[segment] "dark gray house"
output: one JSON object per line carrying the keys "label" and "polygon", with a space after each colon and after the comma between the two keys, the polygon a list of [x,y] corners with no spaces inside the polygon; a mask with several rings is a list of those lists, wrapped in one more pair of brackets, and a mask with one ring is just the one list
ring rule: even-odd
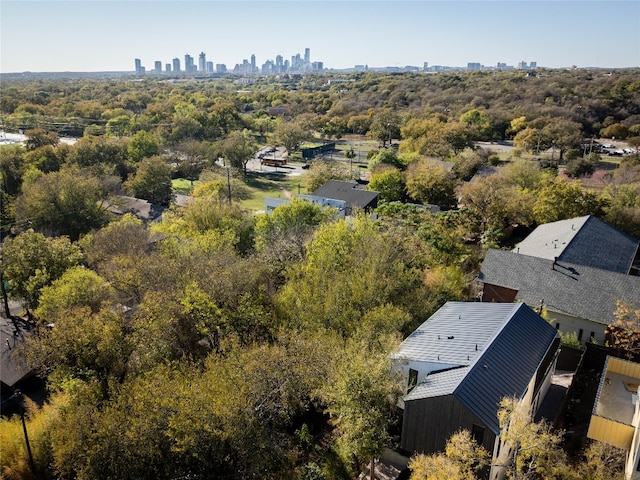
{"label": "dark gray house", "polygon": [[[404,411],[400,446],[407,454],[442,452],[449,437],[461,429],[467,429],[478,442],[493,453],[494,463],[504,464],[508,460],[509,450],[500,444],[497,414],[501,398],[515,397],[529,406],[534,415],[550,385],[560,342],[555,328],[524,304],[448,302],[416,330],[402,343],[394,357],[395,364],[402,369],[406,379],[408,392],[401,404]],[[492,479],[502,477],[502,469],[493,468],[490,474]]]}
{"label": "dark gray house", "polygon": [[623,274],[638,274],[637,264],[639,252],[639,241],[592,215],[580,217],[548,223],[539,226],[524,240],[515,247],[515,253],[573,264],[577,264]]}
{"label": "dark gray house", "polygon": [[483,285],[482,302],[506,302],[521,301],[536,309],[543,307],[550,322],[561,332],[575,332],[581,342],[595,341],[601,344],[605,342],[605,327],[615,320],[616,301],[623,301],[635,308],[640,308],[640,277],[564,261],[544,258],[506,251],[490,249],[486,254],[478,279]]}
{"label": "dark gray house", "polygon": [[346,215],[351,215],[354,209],[371,210],[377,207],[379,192],[367,190],[360,184],[356,182],[332,180],[330,180],[314,191],[313,195],[317,197],[323,197],[328,199],[341,200],[346,202]]}

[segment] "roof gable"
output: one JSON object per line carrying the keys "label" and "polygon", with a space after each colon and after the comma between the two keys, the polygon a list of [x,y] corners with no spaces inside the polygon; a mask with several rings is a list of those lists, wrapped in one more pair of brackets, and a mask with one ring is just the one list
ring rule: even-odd
{"label": "roof gable", "polygon": [[542,303],[551,310],[606,325],[614,321],[613,313],[616,308],[616,300],[623,300],[629,302],[636,308],[640,308],[640,277],[623,274],[581,265],[550,260],[501,250],[489,249],[486,255],[478,278],[481,282],[511,289],[517,291],[516,299],[523,301],[532,306],[537,306]]}
{"label": "roof gable", "polygon": [[513,251],[518,253],[552,260],[556,258],[561,261],[627,274],[631,268],[638,249],[639,241],[594,216],[589,215],[540,225],[524,240]]}
{"label": "roof gable", "polygon": [[354,207],[365,209],[366,208],[376,208],[379,192],[367,190],[363,189],[357,182],[350,182],[334,180],[330,180],[312,193],[316,196],[346,201],[347,209],[351,210]]}
{"label": "roof gable", "polygon": [[[496,417],[500,400],[506,396],[521,396],[547,353],[554,343],[558,331],[523,303],[492,303],[448,302],[404,341],[395,356],[424,361],[458,361],[457,367],[431,373],[404,398],[404,402],[452,394],[497,434],[498,428]],[[444,332],[460,338],[446,339],[436,332]]]}
{"label": "roof gable", "polygon": [[499,433],[497,414],[501,399],[507,396],[521,397],[549,350],[553,346],[557,333],[556,329],[524,304],[518,304],[518,309],[504,326],[482,355],[474,364],[455,390],[454,395],[489,427],[495,434]]}

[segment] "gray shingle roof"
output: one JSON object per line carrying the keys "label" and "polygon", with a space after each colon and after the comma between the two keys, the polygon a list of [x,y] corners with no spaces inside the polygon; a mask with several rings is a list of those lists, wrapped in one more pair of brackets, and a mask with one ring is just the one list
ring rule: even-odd
{"label": "gray shingle roof", "polygon": [[606,325],[614,320],[613,312],[616,308],[615,300],[625,300],[640,309],[640,277],[633,276],[561,261],[554,268],[552,260],[505,251],[490,249],[487,253],[478,279],[485,283],[517,290],[516,298],[536,308],[543,301],[545,306],[551,310]]}
{"label": "gray shingle roof", "polygon": [[317,196],[345,201],[347,205],[347,210],[349,213],[354,206],[363,209],[376,207],[379,192],[371,191],[363,189],[361,185],[355,182],[351,182],[334,180],[330,180],[312,193]]}
{"label": "gray shingle roof", "polygon": [[16,317],[14,321],[0,316],[0,382],[10,387],[12,387],[20,381],[33,373],[33,369],[29,368],[24,357],[19,355],[17,349],[23,342],[25,337],[28,333],[29,329],[28,323],[23,320]]}
{"label": "gray shingle roof", "polygon": [[[403,342],[397,355],[414,360],[434,360],[434,356],[460,359],[459,367],[431,373],[405,397],[404,402],[452,394],[484,422],[493,432],[498,433],[497,413],[500,400],[505,396],[521,397],[555,339],[558,331],[524,304],[448,302]],[[437,334],[444,331],[460,338],[446,339],[437,340]],[[477,341],[479,350],[474,349]]]}
{"label": "gray shingle roof", "polygon": [[629,273],[638,249],[639,241],[594,216],[585,216],[554,222],[538,226],[533,232],[513,250],[518,253],[552,260],[557,257],[561,261],[622,273]]}

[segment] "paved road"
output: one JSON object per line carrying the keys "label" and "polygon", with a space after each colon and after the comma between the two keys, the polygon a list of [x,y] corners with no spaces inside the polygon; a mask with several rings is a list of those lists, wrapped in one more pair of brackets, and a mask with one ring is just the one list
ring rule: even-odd
{"label": "paved road", "polygon": [[[23,134],[10,133],[0,130],[0,145],[23,144],[27,137]],[[64,137],[60,137],[59,139],[61,143],[71,145],[77,142],[78,138]]]}

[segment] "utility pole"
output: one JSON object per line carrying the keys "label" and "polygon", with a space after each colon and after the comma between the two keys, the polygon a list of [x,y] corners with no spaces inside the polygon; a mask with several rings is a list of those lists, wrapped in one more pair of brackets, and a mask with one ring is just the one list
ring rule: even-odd
{"label": "utility pole", "polygon": [[36,469],[30,445],[24,414],[24,408],[22,392],[18,389],[16,389],[13,394],[12,398],[14,398],[18,403],[23,430],[26,446],[27,452],[29,457],[30,467],[32,472],[35,477],[36,473]]}

